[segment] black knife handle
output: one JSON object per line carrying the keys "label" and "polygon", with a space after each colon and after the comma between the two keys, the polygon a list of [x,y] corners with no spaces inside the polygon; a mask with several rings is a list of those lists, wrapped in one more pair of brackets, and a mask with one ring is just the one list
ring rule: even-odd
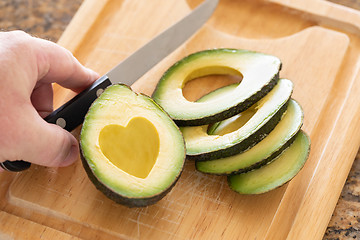
{"label": "black knife handle", "polygon": [[[77,127],[82,123],[87,112],[93,102],[104,90],[104,89],[112,84],[108,77],[104,75],[87,88],[60,107],[43,119],[49,123],[57,124],[69,132],[73,130]],[[21,160],[17,160],[15,161],[7,161],[0,163],[0,167],[6,170],[16,172],[25,170],[29,168],[31,164],[28,162]]]}
{"label": "black knife handle", "polygon": [[51,113],[51,114],[43,119],[49,123],[57,124],[69,132],[73,130],[80,125],[83,121],[86,114],[92,103],[102,92],[105,88],[111,85],[111,82],[106,75],[100,78],[89,87],[80,93],[60,107]]}
{"label": "black knife handle", "polygon": [[31,165],[31,163],[24,161],[20,160],[12,161],[7,161],[9,160],[0,163],[0,167],[8,171],[15,172],[23,171],[24,170],[28,169]]}

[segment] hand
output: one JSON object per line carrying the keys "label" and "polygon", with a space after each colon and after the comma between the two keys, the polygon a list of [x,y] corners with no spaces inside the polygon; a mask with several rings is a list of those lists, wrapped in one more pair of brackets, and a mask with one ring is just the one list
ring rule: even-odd
{"label": "hand", "polygon": [[68,166],[78,159],[79,147],[76,138],[70,133],[56,125],[48,123],[42,119],[53,111],[53,93],[51,84],[55,82],[76,92],[83,90],[99,77],[97,73],[81,65],[69,51],[54,43],[41,39],[35,38],[21,31],[0,32],[0,148],[0,162],[19,160],[23,160],[40,165],[52,167],[61,166]]}

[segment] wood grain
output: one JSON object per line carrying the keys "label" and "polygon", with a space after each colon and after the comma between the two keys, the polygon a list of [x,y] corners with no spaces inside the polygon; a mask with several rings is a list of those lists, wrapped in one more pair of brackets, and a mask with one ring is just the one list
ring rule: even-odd
{"label": "wood grain", "polygon": [[[78,239],[78,238],[60,231],[39,224],[4,212],[0,212],[0,221],[2,224],[1,228],[0,239],[4,240],[19,239],[29,240],[36,239],[45,239],[43,240],[49,239],[70,240],[74,240]],[[14,232],[14,226],[18,229]]]}
{"label": "wood grain", "polygon": [[[132,86],[136,91],[151,94],[159,78],[166,69],[177,60],[193,52],[205,49],[225,47],[249,49],[273,54],[282,59],[283,67],[280,76],[292,80],[295,85],[293,97],[301,103],[305,113],[304,130],[310,134],[312,144],[310,158],[301,173],[288,184],[274,191],[256,196],[245,196],[234,193],[227,186],[225,178],[206,175],[196,172],[192,162],[187,162],[183,174],[174,189],[156,205],[139,209],[131,209],[115,204],[99,193],[87,178],[80,162],[66,168],[46,168],[34,166],[28,171],[18,174],[13,182],[9,177],[2,185],[1,190],[7,197],[1,201],[2,216],[11,215],[14,222],[24,218],[34,224],[45,225],[51,230],[64,232],[66,237],[73,236],[85,239],[209,239],[320,239],[324,233],[360,143],[359,96],[359,55],[360,51],[358,26],[352,22],[358,18],[360,14],[329,4],[324,5],[324,1],[237,1],[223,0],[214,15],[198,33],[172,54],[167,57]],[[104,73],[158,33],[190,11],[200,1],[172,1],[160,0],[146,1],[86,0],[58,43],[71,50],[82,63],[100,72]],[[213,78],[192,85],[185,94],[196,99],[202,90],[211,89]],[[74,93],[55,86],[56,106],[71,97]],[[79,128],[72,133],[78,137]],[[341,18],[344,13],[348,14],[346,18]]]}

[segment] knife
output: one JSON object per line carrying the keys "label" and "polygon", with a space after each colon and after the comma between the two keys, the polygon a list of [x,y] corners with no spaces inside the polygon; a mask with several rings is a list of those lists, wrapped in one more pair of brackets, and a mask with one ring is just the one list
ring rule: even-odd
{"label": "knife", "polygon": [[[103,76],[96,80],[93,84],[43,119],[49,123],[56,124],[68,131],[72,131],[82,123],[87,112],[93,101],[103,92],[105,88],[113,84],[120,83],[131,85],[160,61],[172,52],[195,33],[210,17],[218,4],[218,0],[206,0],[186,16],[165,30],[143,46]],[[9,171],[22,171],[28,169],[31,165],[30,163],[22,160],[8,161],[0,163],[1,167]],[[132,71],[136,65],[137,71]]]}

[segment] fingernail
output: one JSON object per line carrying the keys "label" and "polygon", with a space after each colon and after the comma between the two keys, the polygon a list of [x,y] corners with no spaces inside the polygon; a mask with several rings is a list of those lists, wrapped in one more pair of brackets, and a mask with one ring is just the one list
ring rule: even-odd
{"label": "fingernail", "polygon": [[77,143],[73,143],[71,146],[68,154],[64,161],[58,166],[62,167],[65,167],[70,165],[74,163],[78,158],[79,149],[77,141],[75,142]]}

